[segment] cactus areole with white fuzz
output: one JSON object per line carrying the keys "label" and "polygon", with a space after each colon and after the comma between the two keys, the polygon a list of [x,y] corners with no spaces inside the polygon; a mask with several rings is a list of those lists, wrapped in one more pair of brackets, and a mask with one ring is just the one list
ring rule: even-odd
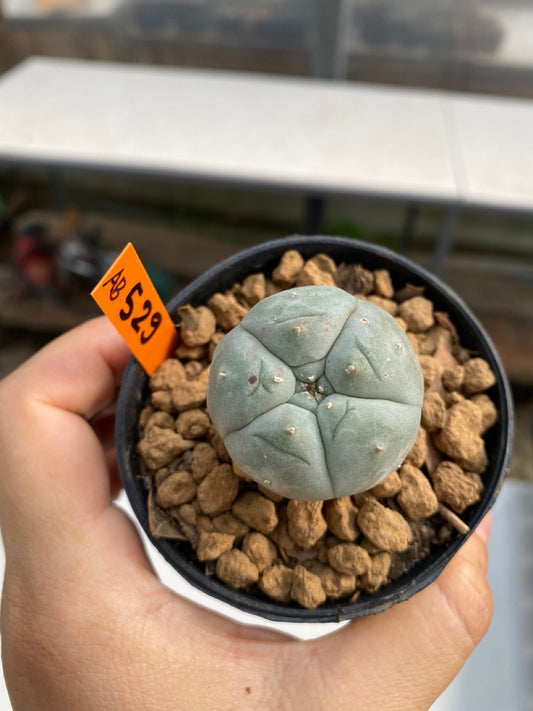
{"label": "cactus areole with white fuzz", "polygon": [[211,365],[207,403],[210,416],[235,464],[258,483],[284,497],[305,500],[332,499],[368,490],[398,468],[411,448],[418,433],[424,390],[422,373],[414,350],[399,324],[383,309],[335,287],[308,286],[287,290],[261,300],[219,343]]}

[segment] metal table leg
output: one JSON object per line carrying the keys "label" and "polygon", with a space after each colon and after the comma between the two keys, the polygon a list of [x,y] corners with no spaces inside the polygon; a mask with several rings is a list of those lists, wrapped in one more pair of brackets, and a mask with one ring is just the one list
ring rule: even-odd
{"label": "metal table leg", "polygon": [[433,273],[440,276],[444,266],[444,262],[452,247],[454,238],[457,221],[459,213],[459,209],[456,205],[448,207],[444,215],[443,224],[437,239],[433,252],[430,268]]}
{"label": "metal table leg", "polygon": [[324,227],[325,205],[325,200],[323,197],[315,196],[310,196],[305,199],[304,221],[303,228],[303,233],[309,235],[323,234]]}
{"label": "metal table leg", "polygon": [[418,217],[420,211],[418,205],[414,204],[410,204],[407,208],[402,230],[399,237],[398,244],[398,251],[402,254],[406,254],[410,248]]}

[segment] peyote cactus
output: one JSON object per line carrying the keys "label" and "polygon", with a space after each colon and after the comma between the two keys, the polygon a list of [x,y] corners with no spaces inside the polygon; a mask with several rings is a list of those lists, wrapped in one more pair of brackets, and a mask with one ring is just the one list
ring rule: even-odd
{"label": "peyote cactus", "polygon": [[207,402],[210,415],[236,465],[259,483],[285,497],[306,500],[327,499],[349,495],[369,489],[397,468],[412,446],[418,432],[424,388],[418,360],[407,337],[393,317],[374,304],[357,298],[336,287],[310,286],[291,289],[266,298],[254,306],[237,326],[224,337],[216,349],[211,367]]}

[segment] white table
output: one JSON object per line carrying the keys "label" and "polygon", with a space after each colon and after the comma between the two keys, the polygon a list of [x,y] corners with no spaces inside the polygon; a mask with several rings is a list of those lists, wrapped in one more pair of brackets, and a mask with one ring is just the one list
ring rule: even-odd
{"label": "white table", "polygon": [[42,162],[53,165],[144,171],[188,178],[231,181],[305,191],[369,194],[405,199],[414,197],[435,201],[456,201],[457,193],[447,141],[447,130],[436,94],[360,86],[336,82],[283,78],[225,72],[157,68],[71,60],[29,59],[0,80],[0,158],[11,161]]}
{"label": "white table", "polygon": [[331,194],[366,196],[451,207],[459,200],[452,157],[448,145],[449,131],[440,93],[307,79],[284,78],[253,74],[161,68],[85,61],[30,58],[0,79],[0,160],[15,165],[44,165],[50,168],[78,167],[163,175],[175,179],[216,182],[297,192],[307,198],[308,232],[319,232],[324,197]]}
{"label": "white table", "polygon": [[78,4],[50,10],[39,5],[38,0],[2,0],[2,10],[4,19],[8,23],[23,21],[35,21],[40,22],[49,16],[64,17],[70,20],[101,19],[108,19],[114,15],[120,7],[124,4],[125,0],[87,0]]}
{"label": "white table", "polygon": [[529,214],[533,213],[533,101],[525,99],[450,94],[444,109],[448,117],[450,151],[453,155],[457,191],[459,196],[458,204],[449,210],[445,219],[445,224],[435,248],[432,261],[433,270],[438,272],[451,248],[457,219],[463,209],[474,209]]}
{"label": "white table", "polygon": [[0,161],[16,165],[44,165],[54,169],[77,167],[162,175],[174,179],[231,183],[246,187],[268,187],[320,198],[330,195],[363,196],[402,201],[409,205],[434,204],[446,209],[446,219],[434,253],[433,266],[437,271],[451,246],[456,216],[466,207],[533,212],[533,101],[460,95],[455,93],[230,72],[180,69],[75,60],[30,58],[0,78]]}
{"label": "white table", "polygon": [[459,188],[462,201],[468,205],[489,209],[500,207],[515,211],[533,211],[533,101],[525,99],[502,99],[494,97],[463,97],[455,96],[450,103],[451,118],[458,155],[457,161]]}

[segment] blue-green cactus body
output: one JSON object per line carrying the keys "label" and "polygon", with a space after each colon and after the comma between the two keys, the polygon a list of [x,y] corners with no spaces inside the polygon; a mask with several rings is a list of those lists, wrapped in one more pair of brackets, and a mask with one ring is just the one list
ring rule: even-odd
{"label": "blue-green cactus body", "polygon": [[405,334],[393,318],[378,306],[355,297],[336,287],[308,286],[282,292],[257,303],[237,326],[223,338],[216,350],[211,367],[207,402],[210,415],[235,463],[252,478],[283,496],[305,500],[326,499],[349,495],[371,488],[401,464],[417,436],[423,398],[423,379],[417,358]]}

